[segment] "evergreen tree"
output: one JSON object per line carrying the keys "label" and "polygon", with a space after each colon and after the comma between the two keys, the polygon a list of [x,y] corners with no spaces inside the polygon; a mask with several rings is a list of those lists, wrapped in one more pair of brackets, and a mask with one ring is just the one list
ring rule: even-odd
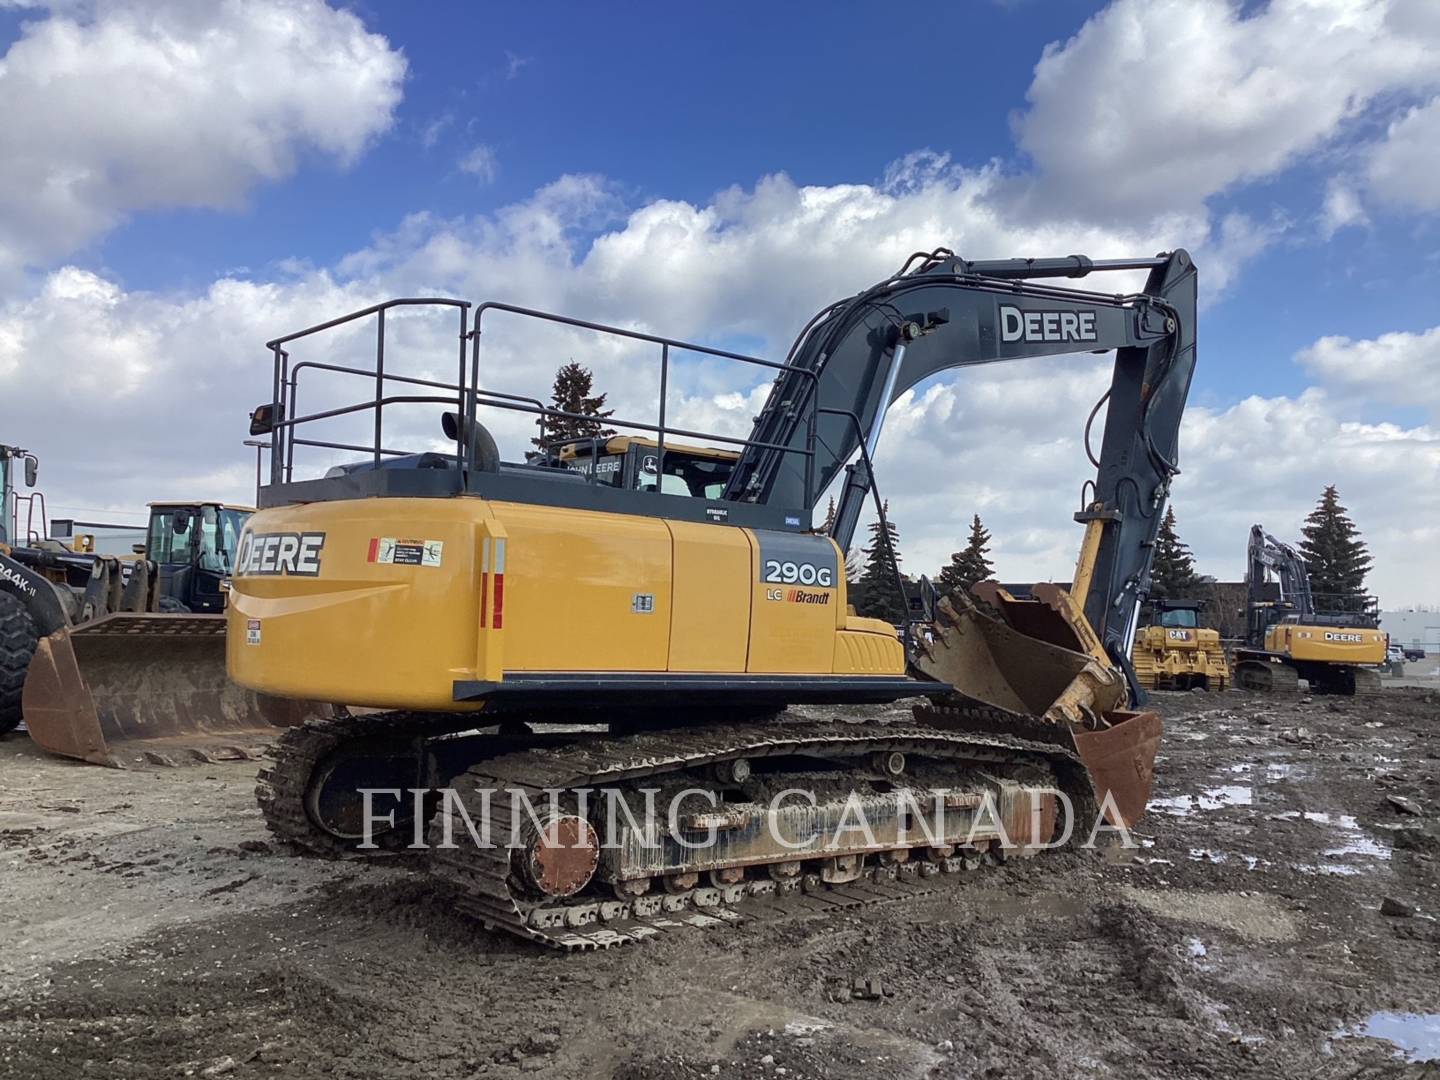
{"label": "evergreen tree", "polygon": [[821,534],[828,535],[834,523],[836,511],[836,505],[833,495],[829,499],[826,513],[822,524],[819,530]]}
{"label": "evergreen tree", "polygon": [[572,439],[596,437],[607,438],[615,434],[615,430],[604,427],[599,421],[612,416],[614,410],[604,410],[607,394],[592,395],[593,385],[592,371],[572,361],[559,367],[554,381],[549,409],[595,418],[594,420],[549,416],[537,418],[536,425],[542,429],[544,436],[532,439],[532,444],[542,450]]}
{"label": "evergreen tree", "polygon": [[1194,599],[1199,580],[1189,548],[1178,537],[1173,506],[1168,506],[1157,537],[1152,561],[1150,597],[1157,599]]}
{"label": "evergreen tree", "polygon": [[990,535],[983,526],[979,517],[976,513],[972,520],[967,546],[962,550],[952,554],[950,563],[941,570],[935,582],[937,590],[941,596],[961,594],[968,596],[971,585],[992,577],[994,569],[988,558]]}
{"label": "evergreen tree", "polygon": [[1319,610],[1360,611],[1364,606],[1364,581],[1373,561],[1344,505],[1339,504],[1336,485],[1326,487],[1316,507],[1307,518],[1299,550],[1306,563],[1312,592]]}
{"label": "evergreen tree", "polygon": [[[878,519],[870,525],[870,542],[864,550],[864,564],[854,591],[854,603],[858,614],[888,621],[895,624],[902,624],[908,617],[905,599],[898,592],[898,566],[901,560],[898,547],[898,531],[893,521],[888,518],[888,500],[883,507],[885,515],[885,530]],[[885,544],[884,533],[888,531],[889,545]]]}

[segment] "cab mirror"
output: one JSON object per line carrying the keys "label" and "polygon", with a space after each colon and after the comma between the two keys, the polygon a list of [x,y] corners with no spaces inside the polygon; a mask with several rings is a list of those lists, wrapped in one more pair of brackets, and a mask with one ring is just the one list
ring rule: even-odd
{"label": "cab mirror", "polygon": [[27,455],[24,460],[24,474],[25,482],[27,487],[33,487],[37,484],[38,470],[38,459],[32,455]]}
{"label": "cab mirror", "polygon": [[273,403],[267,403],[258,406],[251,412],[249,430],[250,436],[258,436],[272,433],[274,429],[275,407]]}

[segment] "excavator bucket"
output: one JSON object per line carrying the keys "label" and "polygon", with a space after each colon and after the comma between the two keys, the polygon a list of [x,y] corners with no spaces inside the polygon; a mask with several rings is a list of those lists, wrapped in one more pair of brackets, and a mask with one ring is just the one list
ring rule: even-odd
{"label": "excavator bucket", "polygon": [[[954,687],[956,698],[951,704],[988,706],[1012,714],[1017,733],[1044,738],[1073,750],[1087,769],[1099,803],[1115,825],[1133,826],[1141,817],[1148,800],[1162,725],[1157,713],[1126,711],[1128,690],[1121,674],[1092,655],[1030,635],[963,602],[958,606],[947,599],[940,602],[933,638],[921,644],[914,665],[921,674]],[[928,713],[923,705],[916,713],[924,720]],[[929,712],[929,716],[943,716],[944,709]]]}
{"label": "excavator bucket", "polygon": [[230,683],[225,672],[225,616],[118,612],[42,638],[28,670],[22,698],[23,718],[33,740],[49,752],[119,769],[139,764],[178,764],[257,757],[260,747],[278,737],[277,728],[301,722],[312,711],[307,705],[264,697]]}

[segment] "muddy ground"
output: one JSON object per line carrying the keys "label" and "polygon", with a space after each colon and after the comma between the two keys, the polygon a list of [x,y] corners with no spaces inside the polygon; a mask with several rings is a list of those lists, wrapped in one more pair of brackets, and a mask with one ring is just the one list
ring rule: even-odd
{"label": "muddy ground", "polygon": [[[948,878],[940,895],[816,918],[669,935],[646,946],[565,958],[483,930],[452,911],[405,860],[328,862],[297,858],[269,844],[252,796],[254,763],[120,773],[46,758],[21,734],[0,740],[0,1078],[266,1077],[443,1078],[498,1077],[1042,1077],[1339,1077],[1440,1075],[1440,1063],[1407,1062],[1394,1042],[1361,1034],[1373,1013],[1423,1014],[1419,1021],[1373,1019],[1371,1028],[1438,1058],[1440,1054],[1440,688],[1392,687],[1375,699],[1265,699],[1240,693],[1159,695],[1167,726],[1152,810],[1131,853],[1052,855]],[[857,977],[879,996],[854,997]],[[1406,915],[1381,914],[1387,897]]]}

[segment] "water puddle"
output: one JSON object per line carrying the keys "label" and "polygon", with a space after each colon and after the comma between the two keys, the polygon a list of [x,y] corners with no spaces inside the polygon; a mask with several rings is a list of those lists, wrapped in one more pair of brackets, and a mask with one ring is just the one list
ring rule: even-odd
{"label": "water puddle", "polygon": [[1262,860],[1257,856],[1241,853],[1233,853],[1202,848],[1190,848],[1189,853],[1190,859],[1196,861],[1205,861],[1216,865],[1229,863],[1233,859],[1244,862],[1247,870],[1253,871],[1262,865],[1269,865],[1268,861]]}
{"label": "water puddle", "polygon": [[1205,789],[1200,794],[1186,795],[1150,799],[1148,809],[1177,816],[1188,816],[1197,811],[1207,811],[1233,807],[1253,805],[1253,788],[1248,785],[1221,785]]}
{"label": "water puddle", "polygon": [[1334,1038],[1371,1037],[1388,1041],[1396,1047],[1396,1054],[1412,1062],[1440,1061],[1440,1013],[1375,1012],[1360,1023],[1344,1027],[1335,1033]]}
{"label": "water puddle", "polygon": [[1374,868],[1367,863],[1371,860],[1389,860],[1393,851],[1390,845],[1376,838],[1358,824],[1357,819],[1352,815],[1324,812],[1286,811],[1268,816],[1273,820],[1299,820],[1323,826],[1331,832],[1333,843],[1322,850],[1323,856],[1332,862],[1316,864],[1297,864],[1295,868],[1303,873],[1337,876],[1353,876]]}

